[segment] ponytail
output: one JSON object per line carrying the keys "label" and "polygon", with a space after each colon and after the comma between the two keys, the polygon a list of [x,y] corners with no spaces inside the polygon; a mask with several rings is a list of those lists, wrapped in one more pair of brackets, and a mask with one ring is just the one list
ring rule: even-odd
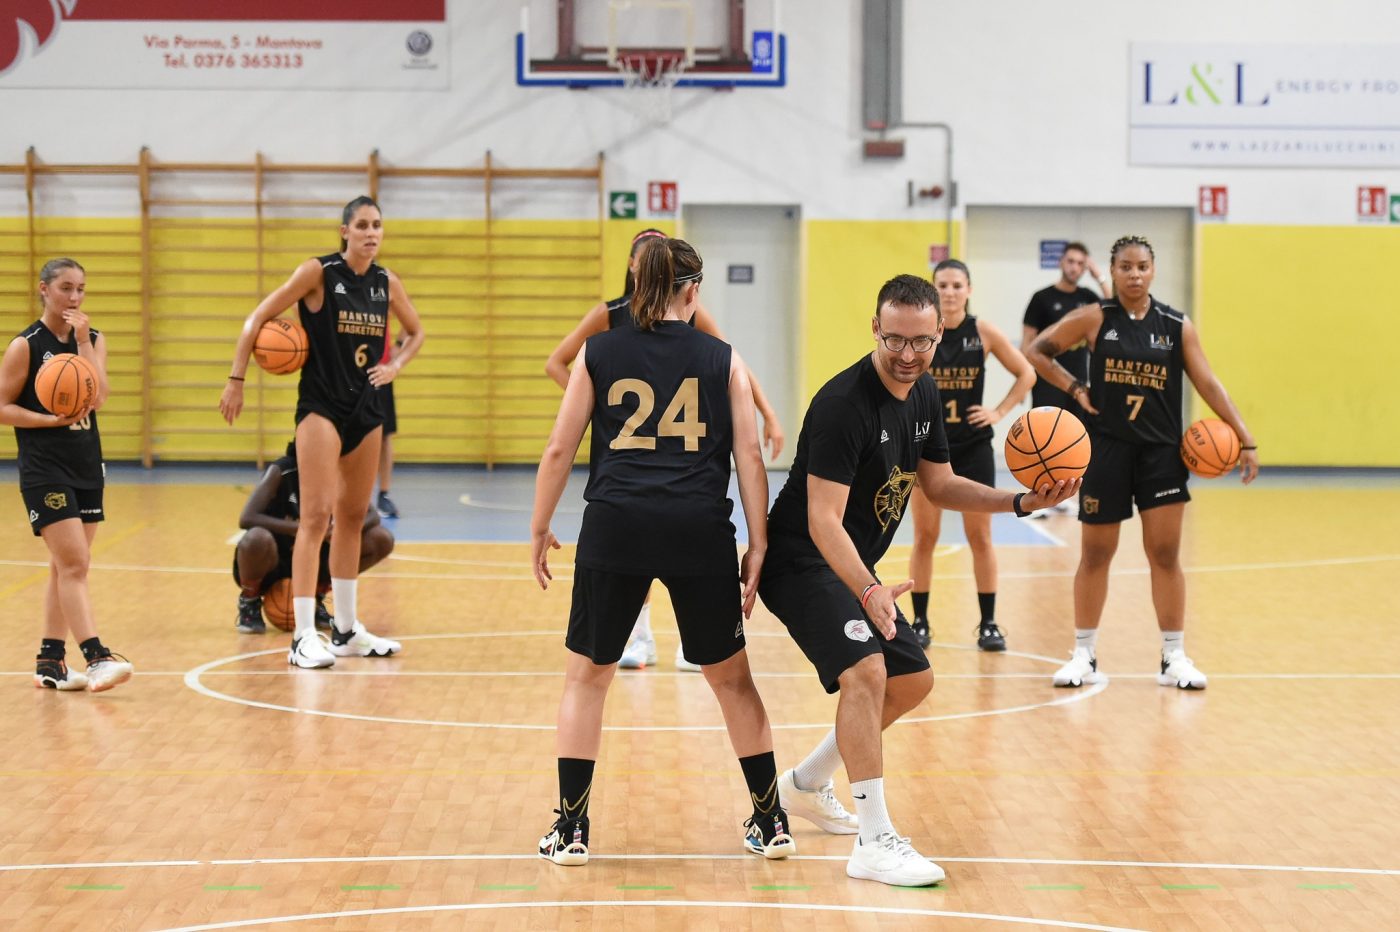
{"label": "ponytail", "polygon": [[[641,231],[635,235],[631,243],[629,254],[629,260],[640,252],[641,248],[653,238],[666,239],[666,235],[663,231],[653,228],[649,228]],[[635,287],[635,280],[629,261],[625,281],[625,285],[622,294],[626,296],[631,296]]]}
{"label": "ponytail", "polygon": [[673,297],[690,283],[698,283],[702,278],[702,260],[690,244],[678,239],[655,237],[644,242],[638,255],[635,289],[632,294],[631,309],[634,322],[639,329],[651,331],[658,321],[665,317]]}

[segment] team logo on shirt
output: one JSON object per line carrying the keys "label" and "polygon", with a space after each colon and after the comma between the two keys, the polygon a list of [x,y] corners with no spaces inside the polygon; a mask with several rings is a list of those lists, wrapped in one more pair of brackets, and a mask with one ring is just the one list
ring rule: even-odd
{"label": "team logo on shirt", "polygon": [[[896,464],[892,469],[889,480],[876,492],[874,503],[875,515],[883,530],[888,530],[892,524],[898,524],[902,518],[909,496],[913,489],[916,479],[916,473],[904,471]],[[925,436],[928,429],[925,425]]]}
{"label": "team logo on shirt", "polygon": [[67,506],[67,500],[66,493],[56,492],[51,492],[46,495],[43,500],[44,504],[49,508],[53,510],[61,510]]}
{"label": "team logo on shirt", "polygon": [[1104,336],[1104,340],[1109,341],[1118,341],[1119,339],[1116,329],[1109,329]]}
{"label": "team logo on shirt", "polygon": [[963,337],[963,351],[979,350],[983,350],[983,344],[980,337]]}
{"label": "team logo on shirt", "polygon": [[42,357],[43,361],[47,361],[53,358],[54,354],[50,351],[45,351]]}
{"label": "team logo on shirt", "polygon": [[927,439],[931,431],[931,421],[924,421],[922,422],[914,421],[914,439],[916,444],[921,443]]}
{"label": "team logo on shirt", "polygon": [[885,443],[889,441],[889,436],[886,430],[882,429],[881,434],[880,442]]}
{"label": "team logo on shirt", "polygon": [[348,293],[343,283],[337,282],[334,289],[334,293],[342,295],[346,295]]}
{"label": "team logo on shirt", "polygon": [[855,619],[847,622],[844,627],[845,634],[849,639],[859,642],[865,642],[870,640],[873,635],[866,620],[862,619]]}
{"label": "team logo on shirt", "polygon": [[1173,349],[1174,343],[1170,336],[1164,335],[1150,334],[1150,348],[1156,350],[1169,351]]}
{"label": "team logo on shirt", "polygon": [[370,290],[370,299],[373,301],[388,301],[387,291],[384,287],[372,287]]}

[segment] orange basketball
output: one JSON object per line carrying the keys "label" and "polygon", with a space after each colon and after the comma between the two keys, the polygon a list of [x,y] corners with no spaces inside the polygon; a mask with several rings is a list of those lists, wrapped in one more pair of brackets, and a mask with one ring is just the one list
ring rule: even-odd
{"label": "orange basketball", "polygon": [[279,375],[295,372],[304,364],[308,351],[307,337],[302,327],[296,322],[278,317],[263,324],[256,338],[253,354],[259,366],[269,373]]}
{"label": "orange basketball", "polygon": [[264,591],[262,596],[264,616],[269,623],[283,631],[292,631],[295,625],[291,586],[291,579],[284,578],[276,581]]}
{"label": "orange basketball", "polygon": [[1006,463],[1015,478],[1029,489],[1082,477],[1091,457],[1091,443],[1084,426],[1074,414],[1067,410],[1052,406],[1034,407],[1016,420],[1006,436],[1004,452]]}
{"label": "orange basketball", "polygon": [[1181,456],[1185,464],[1192,473],[1203,478],[1213,478],[1222,476],[1232,471],[1238,462],[1241,446],[1238,436],[1229,425],[1218,419],[1209,418],[1196,421],[1190,425],[1183,436],[1180,447]]}
{"label": "orange basketball", "polygon": [[97,393],[98,383],[97,371],[90,362],[75,354],[64,353],[52,356],[42,364],[35,377],[35,389],[39,402],[50,412],[60,417],[72,417],[93,403]]}

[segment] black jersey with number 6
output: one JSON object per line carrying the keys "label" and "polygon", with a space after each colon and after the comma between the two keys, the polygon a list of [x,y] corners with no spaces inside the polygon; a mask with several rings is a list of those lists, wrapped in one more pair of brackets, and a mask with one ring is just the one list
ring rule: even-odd
{"label": "black jersey with number 6", "polygon": [[1175,445],[1181,441],[1182,427],[1183,352],[1182,348],[1183,314],[1150,298],[1149,310],[1142,320],[1134,320],[1115,299],[1102,302],[1103,318],[1091,356],[1090,404],[1101,413],[1088,419],[1091,427],[1097,431],[1127,442]]}
{"label": "black jersey with number 6", "polygon": [[364,412],[368,406],[379,404],[380,392],[368,383],[368,370],[379,363],[384,353],[389,307],[389,276],[387,270],[372,262],[364,275],[357,275],[339,254],[319,257],[323,275],[323,302],[318,312],[310,310],[303,299],[299,304],[300,321],[308,336],[309,353],[300,375],[299,400],[315,408],[324,407],[337,416]]}
{"label": "black jersey with number 6", "polygon": [[986,353],[974,316],[966,314],[963,321],[956,329],[946,330],[935,352],[930,371],[938,386],[946,437],[950,447],[959,447],[993,438],[991,425],[975,426],[967,422],[968,407],[983,404]]}
{"label": "black jersey with number 6", "polygon": [[[20,488],[26,488],[47,484],[65,484],[77,489],[98,489],[104,486],[104,473],[97,415],[94,411],[82,420],[63,427],[43,428],[15,428]],[[49,413],[39,401],[34,385],[37,370],[50,358],[63,353],[78,354],[78,342],[71,332],[67,341],[62,341],[40,321],[36,321],[18,335],[27,341],[29,349],[28,376],[15,403],[31,411]],[[100,331],[90,328],[90,339],[94,346]]]}
{"label": "black jersey with number 6", "polygon": [[728,390],[732,352],[731,346],[680,321],[665,320],[649,331],[623,326],[588,339],[584,358],[594,389],[590,467],[576,561],[586,568],[638,575],[709,575],[736,571],[735,535],[728,489],[733,440]]}

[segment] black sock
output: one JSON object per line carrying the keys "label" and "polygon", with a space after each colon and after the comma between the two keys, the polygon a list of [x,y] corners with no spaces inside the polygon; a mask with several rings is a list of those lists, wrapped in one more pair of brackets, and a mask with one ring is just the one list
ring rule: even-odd
{"label": "black sock", "polygon": [[774,753],[771,751],[760,754],[738,759],[748,787],[755,817],[774,813],[780,805],[776,785],[776,766]]}
{"label": "black sock", "polygon": [[981,621],[986,622],[995,620],[995,608],[996,592],[986,593],[979,592],[977,595],[981,616]]}
{"label": "black sock", "polygon": [[85,659],[89,663],[101,658],[109,656],[111,652],[100,642],[99,638],[95,636],[80,643],[80,648]]}
{"label": "black sock", "polygon": [[929,596],[928,591],[920,592],[915,591],[910,593],[912,602],[913,610],[916,619],[927,619],[927,611]]}
{"label": "black sock", "polygon": [[41,648],[37,659],[57,660],[62,661],[65,657],[65,641],[62,639],[48,639],[46,638],[41,640]]}
{"label": "black sock", "polygon": [[564,819],[575,819],[586,818],[594,770],[596,761],[571,758],[558,758],[558,768],[560,795],[560,812]]}

